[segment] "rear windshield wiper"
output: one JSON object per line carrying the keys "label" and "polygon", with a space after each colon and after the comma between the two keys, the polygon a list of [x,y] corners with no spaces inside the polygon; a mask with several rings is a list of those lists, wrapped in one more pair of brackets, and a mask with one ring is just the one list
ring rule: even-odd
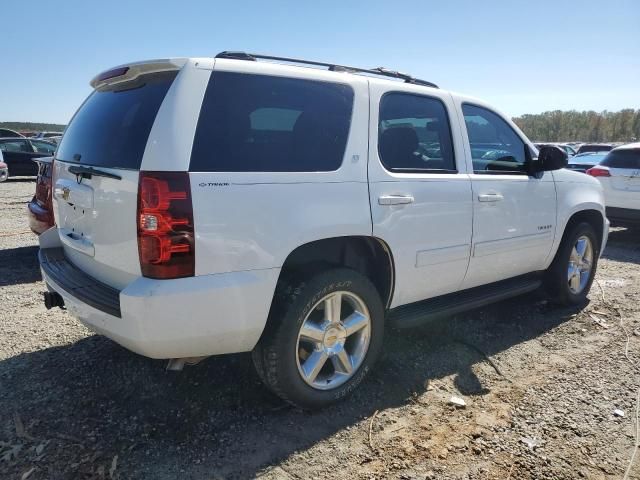
{"label": "rear windshield wiper", "polygon": [[68,171],[71,173],[81,178],[85,178],[90,179],[93,175],[98,176],[119,180],[123,179],[121,176],[87,166],[74,166],[69,166]]}

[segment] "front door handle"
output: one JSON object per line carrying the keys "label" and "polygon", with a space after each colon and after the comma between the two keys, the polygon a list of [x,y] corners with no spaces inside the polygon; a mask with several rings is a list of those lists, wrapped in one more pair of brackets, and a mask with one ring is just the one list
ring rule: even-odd
{"label": "front door handle", "polygon": [[500,201],[504,199],[503,195],[502,195],[498,193],[488,193],[484,194],[479,194],[477,199],[481,202],[495,202]]}
{"label": "front door handle", "polygon": [[414,202],[414,197],[410,195],[383,195],[378,198],[379,205],[398,205],[409,204]]}

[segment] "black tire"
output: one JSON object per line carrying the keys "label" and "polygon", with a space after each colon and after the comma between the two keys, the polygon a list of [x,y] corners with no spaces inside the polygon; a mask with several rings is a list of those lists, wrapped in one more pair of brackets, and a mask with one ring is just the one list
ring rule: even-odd
{"label": "black tire", "polygon": [[[545,281],[545,286],[552,301],[562,305],[579,305],[584,304],[596,274],[598,259],[600,255],[600,242],[595,230],[592,225],[586,222],[581,222],[570,227],[565,233],[560,246],[552,263],[546,272]],[[568,269],[570,257],[574,246],[578,239],[585,235],[590,241],[593,248],[593,255],[592,266],[588,280],[584,288],[578,293],[573,293],[569,287],[568,278]]]}
{"label": "black tire", "polygon": [[[381,351],[384,329],[384,309],[378,292],[369,279],[354,270],[343,268],[338,268],[315,274],[304,280],[282,280],[278,285],[265,331],[252,353],[254,364],[261,379],[271,390],[283,399],[296,406],[307,409],[317,409],[325,407],[343,399],[356,389],[371,369]],[[306,383],[298,369],[298,334],[303,323],[316,304],[325,296],[336,291],[346,291],[357,295],[365,304],[369,311],[370,321],[370,331],[368,348],[360,365],[346,382],[332,389],[319,390]]]}

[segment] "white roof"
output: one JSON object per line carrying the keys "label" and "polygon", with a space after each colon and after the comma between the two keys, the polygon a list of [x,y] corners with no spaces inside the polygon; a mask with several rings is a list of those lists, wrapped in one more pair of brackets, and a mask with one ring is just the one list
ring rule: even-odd
{"label": "white roof", "polygon": [[640,149],[640,142],[636,142],[634,143],[630,143],[619,146],[613,149],[616,150],[623,150]]}

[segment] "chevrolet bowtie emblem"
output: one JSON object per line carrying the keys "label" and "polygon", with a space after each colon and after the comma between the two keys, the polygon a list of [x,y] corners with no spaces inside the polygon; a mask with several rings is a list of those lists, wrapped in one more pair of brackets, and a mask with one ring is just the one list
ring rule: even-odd
{"label": "chevrolet bowtie emblem", "polygon": [[62,192],[62,198],[66,201],[69,199],[70,195],[70,188],[68,187],[63,187]]}

